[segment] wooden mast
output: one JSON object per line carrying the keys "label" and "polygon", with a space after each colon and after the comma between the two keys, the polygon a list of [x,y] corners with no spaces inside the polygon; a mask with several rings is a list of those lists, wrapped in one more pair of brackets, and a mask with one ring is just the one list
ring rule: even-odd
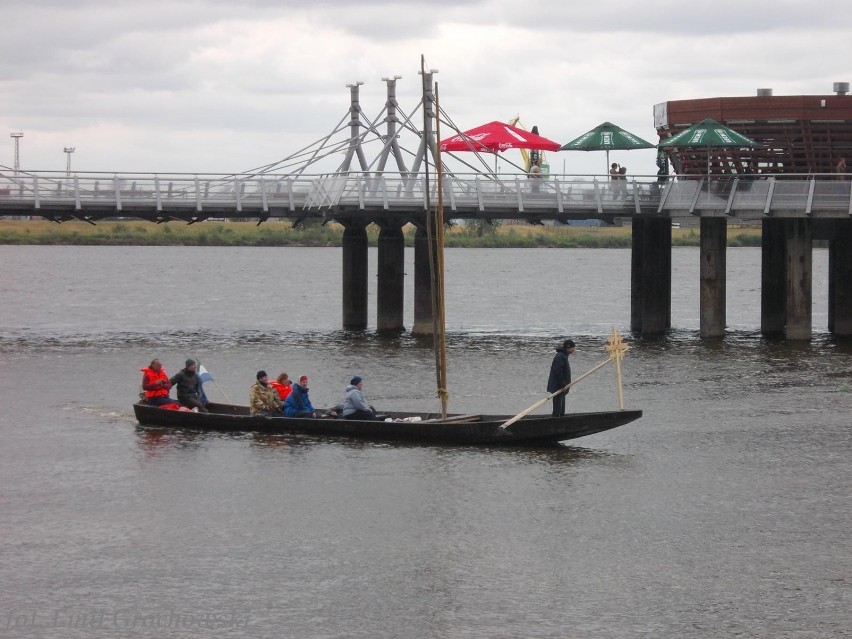
{"label": "wooden mast", "polygon": [[427,76],[425,66],[425,56],[421,54],[421,67],[424,121],[425,197],[426,221],[430,274],[433,328],[433,345],[435,354],[437,393],[441,401],[441,410],[442,418],[446,418],[448,409],[448,393],[446,387],[446,352],[443,280],[443,207],[442,196],[440,150],[435,150],[438,181],[438,204],[433,216],[431,201],[431,190],[428,160],[431,140],[430,131],[430,103],[427,97]]}
{"label": "wooden mast", "polygon": [[[442,418],[447,419],[449,394],[447,388],[446,335],[445,299],[444,290],[444,213],[443,200],[443,177],[440,144],[439,142],[436,149],[437,201],[435,216],[436,224],[437,254],[437,264],[436,293],[440,332],[438,390],[440,396],[442,408]],[[435,82],[435,113],[436,139],[440,142],[440,112],[438,86]]]}

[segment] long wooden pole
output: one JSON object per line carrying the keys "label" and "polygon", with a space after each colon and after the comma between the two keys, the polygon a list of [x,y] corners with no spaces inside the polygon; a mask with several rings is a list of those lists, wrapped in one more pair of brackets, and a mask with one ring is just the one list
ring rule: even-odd
{"label": "long wooden pole", "polygon": [[523,417],[535,410],[559,394],[565,392],[575,385],[613,360],[615,356],[611,356],[583,374],[575,380],[563,387],[547,396],[505,422],[501,424],[501,428],[506,428],[519,420]]}
{"label": "long wooden pole", "polygon": [[443,252],[436,249],[438,241],[436,225],[437,211],[434,219],[431,204],[431,192],[429,162],[431,132],[429,108],[430,104],[427,100],[427,90],[432,88],[427,86],[427,80],[425,68],[425,56],[421,54],[421,66],[424,128],[423,126],[425,170],[424,184],[425,190],[425,210],[429,261],[433,332],[433,344],[435,363],[437,393],[441,400],[442,416],[446,416],[446,391],[444,379],[442,373],[445,369],[442,358],[443,313],[441,307],[441,287],[439,282],[442,278],[438,262],[438,254]]}
{"label": "long wooden pole", "polygon": [[440,113],[438,83],[435,83],[435,90],[436,138],[438,142],[436,154],[437,195],[436,222],[435,227],[437,243],[437,295],[440,333],[439,378],[440,382],[438,390],[441,402],[443,419],[447,419],[449,394],[447,384],[446,335],[446,323],[444,285],[444,233],[442,164],[440,148]]}

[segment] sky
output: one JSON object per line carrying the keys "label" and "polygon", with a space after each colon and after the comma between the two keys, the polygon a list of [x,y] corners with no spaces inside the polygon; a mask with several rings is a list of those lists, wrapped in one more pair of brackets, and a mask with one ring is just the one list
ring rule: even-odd
{"label": "sky", "polygon": [[[383,77],[398,75],[397,95],[401,111],[412,114],[421,97],[421,54],[428,69],[435,69],[441,108],[461,131],[491,121],[518,118],[525,129],[537,125],[541,134],[563,144],[606,120],[654,143],[653,105],[670,100],[755,95],[757,88],[773,88],[774,95],[831,94],[834,81],[852,81],[852,13],[847,0],[693,0],[688,2],[603,0],[431,0],[427,1],[353,0],[0,0],[4,36],[0,40],[0,165],[13,166],[14,142],[8,133],[20,131],[21,170],[65,171],[70,146],[72,171],[224,173],[241,172],[282,160],[331,133],[348,113],[350,83],[362,81],[360,103],[369,120],[381,113],[387,96]],[[604,153],[560,152],[546,155],[552,173],[587,174],[605,171]],[[654,150],[611,153],[635,175],[654,174]],[[508,162],[520,162],[518,150],[499,160],[501,172],[514,170]],[[331,171],[344,159],[338,152],[316,166]],[[369,163],[378,153],[378,146],[364,149]],[[404,147],[416,150],[416,142],[400,139]],[[449,124],[442,124],[442,137],[450,136]]]}

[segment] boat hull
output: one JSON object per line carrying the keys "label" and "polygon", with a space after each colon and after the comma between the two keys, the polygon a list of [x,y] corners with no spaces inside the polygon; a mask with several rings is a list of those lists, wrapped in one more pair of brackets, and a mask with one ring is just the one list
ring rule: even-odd
{"label": "boat hull", "polygon": [[470,416],[454,415],[443,421],[439,414],[390,412],[386,416],[395,419],[420,417],[420,421],[368,421],[333,418],[304,419],[300,418],[251,416],[247,406],[210,403],[209,414],[169,410],[138,403],[133,405],[136,417],[141,426],[227,432],[290,433],[353,438],[378,441],[403,441],[439,444],[474,445],[536,445],[551,444],[577,438],[612,429],[634,421],[642,416],[642,410],[627,410],[568,414],[562,417],[540,416],[527,416],[505,429],[500,426],[513,416],[482,415]]}

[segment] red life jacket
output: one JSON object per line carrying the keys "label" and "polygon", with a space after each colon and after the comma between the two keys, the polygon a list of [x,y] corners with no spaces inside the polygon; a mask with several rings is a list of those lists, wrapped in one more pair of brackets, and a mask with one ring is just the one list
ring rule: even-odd
{"label": "red life jacket", "polygon": [[276,380],[271,381],[267,384],[276,391],[279,398],[282,401],[286,400],[292,390],[292,385],[284,385]]}
{"label": "red life jacket", "polygon": [[163,367],[161,367],[159,371],[156,372],[149,368],[140,369],[143,374],[143,390],[146,398],[165,397],[169,396],[169,391],[170,385],[154,390],[145,390],[145,386],[155,383],[160,380],[164,380],[168,381],[168,377]]}

